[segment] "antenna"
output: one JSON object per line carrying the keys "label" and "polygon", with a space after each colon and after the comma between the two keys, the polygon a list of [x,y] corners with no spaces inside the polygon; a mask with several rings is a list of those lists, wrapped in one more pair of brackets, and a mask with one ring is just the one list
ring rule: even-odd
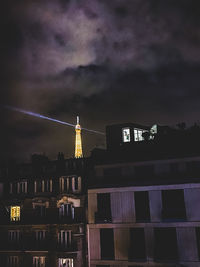
{"label": "antenna", "polygon": [[79,116],[77,116],[77,124],[79,124]]}

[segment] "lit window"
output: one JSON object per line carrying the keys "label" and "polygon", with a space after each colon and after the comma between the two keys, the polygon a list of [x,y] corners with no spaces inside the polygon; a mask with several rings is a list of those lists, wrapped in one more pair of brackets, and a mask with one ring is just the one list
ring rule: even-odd
{"label": "lit window", "polygon": [[140,129],[136,129],[135,127],[134,132],[134,141],[143,141],[144,139],[145,138],[141,135],[145,132],[147,131]]}
{"label": "lit window", "polygon": [[11,206],[10,211],[10,220],[13,221],[20,221],[20,206]]}
{"label": "lit window", "polygon": [[45,267],[45,257],[39,257],[35,256],[34,258],[33,256],[33,267]]}
{"label": "lit window", "polygon": [[130,142],[130,128],[126,128],[122,129],[123,138],[123,142]]}
{"label": "lit window", "polygon": [[73,267],[74,266],[73,263],[73,259],[69,258],[59,258],[59,267]]}

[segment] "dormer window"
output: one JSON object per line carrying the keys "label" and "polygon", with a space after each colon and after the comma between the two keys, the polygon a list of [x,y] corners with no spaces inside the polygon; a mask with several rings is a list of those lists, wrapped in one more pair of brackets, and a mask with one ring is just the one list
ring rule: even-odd
{"label": "dormer window", "polygon": [[11,206],[10,211],[10,220],[13,221],[20,221],[20,206]]}
{"label": "dormer window", "polygon": [[124,144],[126,142],[130,142],[131,141],[130,134],[130,128],[123,128],[122,131],[122,137]]}

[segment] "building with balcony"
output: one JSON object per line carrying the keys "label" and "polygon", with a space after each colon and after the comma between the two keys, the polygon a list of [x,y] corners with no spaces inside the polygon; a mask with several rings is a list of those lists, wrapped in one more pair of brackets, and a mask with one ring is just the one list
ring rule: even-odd
{"label": "building with balcony", "polygon": [[[139,267],[150,266],[154,267],[158,266],[173,267],[177,266],[194,267],[200,266],[200,150],[197,133],[171,130],[168,135],[164,130],[160,137],[156,136],[152,139],[136,141],[128,146],[123,137],[124,125],[119,125],[109,130],[109,138],[112,129],[121,128],[118,132],[121,139],[119,147],[108,146],[107,151],[95,151],[93,155],[96,159],[95,170],[91,178],[88,193],[88,255],[90,267],[127,266],[135,266]],[[125,124],[126,128],[130,127],[130,133],[134,132],[131,125]],[[107,142],[113,144],[108,138]]]}
{"label": "building with balcony", "polygon": [[61,152],[56,161],[49,161],[45,156],[37,155],[33,155],[31,164],[13,165],[1,171],[1,179],[3,186],[0,213],[0,234],[1,238],[0,247],[0,258],[1,266],[16,267],[25,267],[29,266],[38,267],[63,267],[86,266],[87,258],[86,234],[85,230],[86,216],[85,218],[86,204],[86,189],[89,164],[89,160],[83,158],[65,160]]}

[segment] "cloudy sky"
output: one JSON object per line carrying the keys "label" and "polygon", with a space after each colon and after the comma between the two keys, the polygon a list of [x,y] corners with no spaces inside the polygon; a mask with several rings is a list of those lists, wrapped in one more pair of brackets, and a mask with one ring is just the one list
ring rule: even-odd
{"label": "cloudy sky", "polygon": [[[184,121],[188,124],[199,122],[200,108],[200,94],[199,90],[200,74],[200,4],[199,0],[66,0],[24,0],[14,1],[8,0],[1,6],[0,15],[0,27],[1,31],[0,54],[1,66],[0,70],[1,86],[0,104],[14,106],[75,124],[77,113],[81,118],[81,126],[96,130],[105,131],[105,125],[124,122],[134,122],[147,125],[151,125],[155,123],[172,125]],[[74,129],[7,110],[1,107],[1,157],[8,157],[13,156],[26,161],[32,153],[45,152],[51,158],[55,158],[58,151],[63,151],[67,157],[73,156],[74,142]],[[83,144],[84,154],[88,155],[93,147],[102,145],[106,142],[102,136],[84,132],[83,137]]]}

